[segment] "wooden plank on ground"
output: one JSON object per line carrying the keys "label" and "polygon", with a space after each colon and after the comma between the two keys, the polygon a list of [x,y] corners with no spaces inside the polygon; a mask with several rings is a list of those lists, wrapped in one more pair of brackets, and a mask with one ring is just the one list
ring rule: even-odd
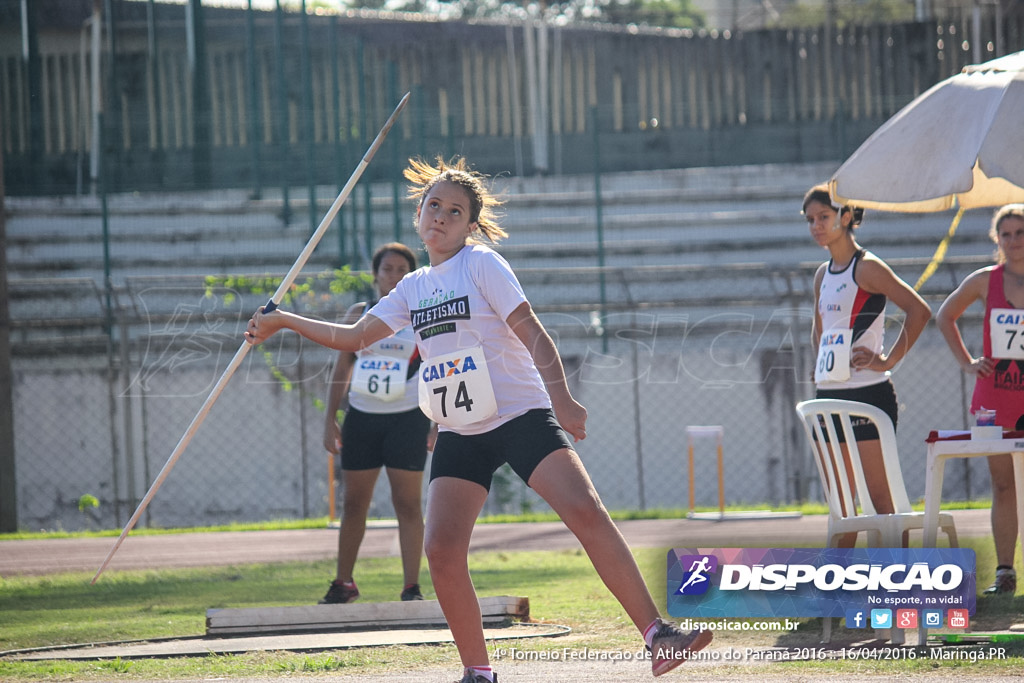
{"label": "wooden plank on ground", "polygon": [[[206,617],[207,635],[232,635],[256,633],[272,633],[415,628],[430,626],[446,626],[445,618],[436,599],[421,601],[336,604],[281,607],[208,609]],[[496,626],[513,619],[523,621],[529,619],[529,602],[527,597],[497,596],[479,599],[484,626]]]}

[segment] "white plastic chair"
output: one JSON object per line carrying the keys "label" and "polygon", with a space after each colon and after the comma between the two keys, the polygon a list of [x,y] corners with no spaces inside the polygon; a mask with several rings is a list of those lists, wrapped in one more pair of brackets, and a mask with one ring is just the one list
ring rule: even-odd
{"label": "white plastic chair", "polygon": [[[913,511],[906,491],[898,456],[895,431],[889,416],[877,407],[857,402],[833,399],[815,399],[799,403],[796,407],[813,450],[829,512],[827,546],[832,548],[843,534],[866,531],[869,547],[901,548],[904,532],[911,529],[923,529],[924,513]],[[851,416],[868,418],[878,430],[883,463],[894,510],[893,514],[880,514],[875,511],[867,487],[859,451],[853,432]],[[947,513],[940,513],[939,526],[948,536],[950,547],[959,547],[953,517]],[[836,426],[837,419],[849,452],[854,481],[851,487]],[[823,642],[829,642],[831,633],[831,618],[825,618],[823,624]],[[890,640],[894,643],[904,643],[902,629],[891,629]]]}

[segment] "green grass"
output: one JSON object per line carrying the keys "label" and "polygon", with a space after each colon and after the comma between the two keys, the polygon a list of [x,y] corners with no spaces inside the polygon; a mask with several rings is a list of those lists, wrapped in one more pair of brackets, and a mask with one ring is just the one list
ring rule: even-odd
{"label": "green grass", "polygon": [[[261,522],[239,523],[201,527],[181,527],[169,528],[147,527],[136,527],[130,532],[134,536],[172,534],[199,532],[216,532],[239,531],[270,530],[321,529],[329,524],[327,516],[318,518],[274,520]],[[58,530],[45,530],[33,531],[23,530],[16,532],[0,533],[0,541],[9,540],[18,540],[83,537],[118,537],[122,529],[106,529],[104,530],[72,531]]]}
{"label": "green grass", "polygon": [[[75,573],[35,577],[12,577],[0,580],[0,649],[4,651],[47,646],[204,635],[207,608],[312,604],[323,592],[326,580],[334,573],[333,561],[178,570],[109,572],[95,585],[90,585],[91,574]],[[257,652],[235,655],[84,662],[68,661],[18,662],[0,658],[0,680],[17,683],[36,680],[117,681],[267,677],[358,672],[368,676],[398,668],[457,667],[458,656],[451,645],[373,648],[313,653]],[[551,552],[491,552],[472,555],[471,568],[480,595],[521,595],[529,597],[533,619],[571,626],[573,645],[598,650],[636,651],[638,643],[637,633],[597,577],[585,555],[579,550]],[[743,664],[743,673],[792,671],[802,678],[827,671],[833,674],[904,676],[942,671],[953,676],[1008,676],[1021,670],[1024,643],[1002,645],[1011,659],[967,665],[966,661],[942,662],[923,656],[913,661]],[[402,576],[398,558],[365,558],[357,567],[363,602],[393,601]],[[777,634],[718,632],[713,647],[817,646],[821,620],[803,619],[797,632]],[[986,625],[1004,628],[1009,622],[1022,620],[1024,597],[979,601],[975,631]],[[635,553],[657,601],[664,605],[665,550],[643,548]],[[980,587],[991,580],[993,559],[990,539],[977,543]],[[567,638],[533,639],[517,647],[539,650],[565,648]],[[837,619],[834,623],[835,641],[848,636]],[[723,665],[712,670],[726,677],[731,669]],[[429,580],[423,586],[428,598],[433,597]]]}
{"label": "green grass", "polygon": [[[326,516],[317,518],[274,520],[201,527],[157,528],[136,527],[131,532],[133,536],[204,532],[313,529],[322,529],[330,522]],[[0,533],[0,541],[80,537],[117,537],[122,529],[83,531],[45,530]],[[616,521],[646,519],[683,519],[689,513],[687,508],[653,508],[645,510],[611,510],[610,515]],[[805,515],[828,514],[827,506],[823,503],[810,503],[775,505],[767,503],[726,506],[726,512],[767,509],[782,512],[799,512]],[[478,523],[511,523],[560,521],[553,511],[516,514],[493,515],[480,518]],[[943,510],[970,509],[988,509],[992,506],[989,500],[943,502]],[[718,507],[696,507],[696,512],[718,512]],[[915,510],[924,511],[923,499],[912,505]]]}

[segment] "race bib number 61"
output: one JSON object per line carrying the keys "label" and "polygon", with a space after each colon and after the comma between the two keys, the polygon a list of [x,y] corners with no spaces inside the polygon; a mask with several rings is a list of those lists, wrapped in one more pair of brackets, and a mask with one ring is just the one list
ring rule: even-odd
{"label": "race bib number 61", "polygon": [[496,400],[482,348],[475,347],[425,360],[421,366],[418,394],[420,409],[432,420],[440,425],[455,429],[473,424],[497,414]]}
{"label": "race bib number 61", "polygon": [[363,357],[356,360],[351,382],[351,389],[357,393],[388,402],[398,400],[404,396],[408,364],[404,359],[373,357]]}

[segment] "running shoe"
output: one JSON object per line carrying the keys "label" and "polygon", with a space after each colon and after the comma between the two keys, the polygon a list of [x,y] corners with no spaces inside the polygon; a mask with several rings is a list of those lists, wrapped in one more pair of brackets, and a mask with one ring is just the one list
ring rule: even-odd
{"label": "running shoe", "polygon": [[[471,669],[466,668],[463,676],[461,680],[454,683],[490,683],[487,678],[479,674],[475,674]],[[496,671],[493,675],[493,679],[494,683],[497,683],[498,679]]]}
{"label": "running shoe", "polygon": [[650,649],[652,653],[652,672],[654,676],[659,676],[672,670],[686,661],[696,652],[707,646],[712,640],[712,633],[708,630],[694,630],[688,633],[683,632],[674,624],[658,618],[658,628],[654,635]]}
{"label": "running shoe", "polygon": [[402,601],[411,601],[422,600],[424,599],[419,584],[411,584],[402,590],[400,597]]}
{"label": "running shoe", "polygon": [[359,591],[354,581],[350,582],[341,582],[335,581],[330,584],[329,589],[325,596],[319,602],[319,604],[344,604],[354,602],[360,595]]}
{"label": "running shoe", "polygon": [[995,580],[992,585],[987,588],[983,591],[983,595],[995,595],[1006,594],[1013,595],[1016,591],[1016,574],[1014,569],[1010,568],[1000,568],[996,570]]}

